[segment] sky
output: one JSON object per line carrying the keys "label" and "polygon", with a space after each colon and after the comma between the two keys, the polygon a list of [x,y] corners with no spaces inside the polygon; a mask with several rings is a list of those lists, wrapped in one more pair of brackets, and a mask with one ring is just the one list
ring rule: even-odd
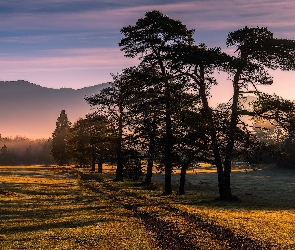
{"label": "sky", "polygon": [[[282,38],[295,39],[295,0],[247,0],[196,0],[192,1],[182,0],[127,0],[123,1],[115,0],[48,0],[44,1],[36,0],[0,0],[0,80],[4,81],[21,80],[26,80],[39,85],[52,88],[60,88],[64,87],[77,89],[102,83],[112,80],[110,73],[116,73],[127,67],[133,66],[138,63],[135,59],[125,58],[118,45],[121,38],[120,29],[125,26],[132,25],[148,11],[158,10],[172,18],[179,20],[190,29],[195,29],[194,37],[197,43],[204,42],[209,47],[221,47],[225,52],[230,50],[224,45],[228,33],[245,26],[260,26],[267,27],[273,32],[275,37]],[[263,88],[268,92],[275,93],[288,99],[295,99],[295,72],[273,72],[275,82],[272,87]],[[217,102],[230,97],[231,91],[231,84],[222,78],[220,84],[212,89],[212,94]]]}

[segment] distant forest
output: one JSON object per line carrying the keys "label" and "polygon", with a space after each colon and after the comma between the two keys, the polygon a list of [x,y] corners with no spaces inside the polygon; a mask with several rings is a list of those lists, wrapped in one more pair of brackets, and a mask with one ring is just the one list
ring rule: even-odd
{"label": "distant forest", "polygon": [[0,134],[0,143],[1,147],[0,152],[0,165],[24,165],[45,164],[43,165],[56,164],[51,154],[51,143],[52,145],[51,139],[44,139],[32,140],[28,138],[20,136],[13,137],[2,137]]}

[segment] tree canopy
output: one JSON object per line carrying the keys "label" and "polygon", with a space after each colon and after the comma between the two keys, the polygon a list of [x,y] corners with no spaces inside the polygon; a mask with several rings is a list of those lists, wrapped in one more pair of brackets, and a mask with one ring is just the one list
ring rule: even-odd
{"label": "tree canopy", "polygon": [[[256,153],[268,150],[268,144],[258,136],[257,128],[252,128],[242,118],[246,115],[251,116],[255,119],[266,119],[285,130],[287,135],[294,135],[294,103],[272,95],[267,95],[259,91],[259,85],[270,85],[274,82],[269,70],[295,70],[295,40],[277,38],[265,27],[245,27],[229,33],[225,45],[234,48],[234,54],[225,53],[219,48],[209,48],[205,43],[196,44],[193,38],[194,30],[188,28],[178,20],[173,19],[156,10],[148,12],[133,25],[126,26],[121,29],[122,38],[119,45],[126,57],[139,59],[138,65],[123,70],[117,74],[113,74],[113,80],[108,88],[95,95],[86,97],[86,101],[97,110],[98,114],[104,117],[113,125],[114,133],[113,141],[115,146],[117,166],[116,180],[122,181],[124,170],[129,163],[124,157],[125,152],[131,152],[134,157],[147,159],[146,183],[150,183],[154,162],[164,165],[165,177],[164,194],[172,194],[171,174],[174,167],[180,167],[183,179],[189,165],[203,160],[215,165],[218,175],[219,193],[221,199],[233,199],[230,176],[233,160],[238,158],[250,161],[259,160]],[[215,75],[220,72],[226,74],[232,87],[232,97],[228,102],[214,107],[210,106],[211,90],[212,85],[221,83]],[[256,96],[256,101],[246,108],[242,99],[249,94]],[[90,137],[94,138],[100,133],[96,131]],[[183,194],[183,187],[178,191]]]}

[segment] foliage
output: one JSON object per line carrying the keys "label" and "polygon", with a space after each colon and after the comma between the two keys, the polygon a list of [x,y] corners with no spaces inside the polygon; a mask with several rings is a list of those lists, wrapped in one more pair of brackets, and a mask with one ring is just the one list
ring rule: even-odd
{"label": "foliage", "polygon": [[[67,138],[67,147],[70,154],[75,163],[81,166],[87,166],[97,162],[97,160],[100,165],[106,161],[111,161],[114,157],[114,151],[112,143],[114,137],[110,123],[106,117],[93,113],[88,115],[84,118],[80,119],[72,125],[69,131]],[[91,166],[94,168],[96,166]]]}
{"label": "foliage", "polygon": [[[244,115],[253,116],[257,120],[267,120],[276,127],[277,131],[282,131],[288,135],[292,135],[294,128],[293,104],[274,96],[262,94],[258,91],[259,85],[270,85],[274,81],[268,70],[295,70],[295,41],[275,38],[272,32],[265,27],[245,27],[229,33],[225,44],[235,49],[234,55],[228,55],[219,48],[209,48],[204,44],[194,44],[193,34],[195,30],[190,30],[178,20],[174,20],[156,10],[148,12],[134,24],[121,28],[123,37],[118,44],[127,57],[138,58],[140,63],[136,66],[122,70],[121,74],[113,75],[111,86],[100,93],[86,99],[89,104],[97,107],[100,113],[104,113],[114,124],[117,131],[116,149],[117,153],[117,180],[123,180],[123,149],[140,152],[147,161],[146,183],[151,183],[152,169],[155,161],[165,166],[165,179],[164,194],[172,194],[171,172],[173,167],[181,167],[183,177],[190,164],[205,161],[216,165],[220,199],[232,199],[231,182],[231,168],[233,160],[237,159],[253,163],[262,161],[262,155],[274,155],[275,149],[273,139],[267,138],[256,127],[252,128],[245,122]],[[233,94],[229,102],[215,107],[210,107],[211,87],[219,82],[215,74],[220,72],[226,73],[232,85]],[[249,93],[259,95],[259,100],[252,110],[244,106],[243,100]]]}
{"label": "foliage", "polygon": [[[253,111],[255,115],[253,118],[260,119],[259,129],[260,133],[263,133],[263,139],[270,143],[270,142],[275,145],[277,150],[276,155],[277,160],[279,166],[289,167],[293,167],[295,162],[294,147],[295,120],[294,119],[295,110],[295,106],[294,102],[289,101],[282,98],[276,95],[260,94],[258,100],[254,102],[254,106]],[[269,121],[266,124],[262,121]],[[260,131],[267,131],[263,132]]]}
{"label": "foliage", "polygon": [[[150,68],[154,68],[158,72],[159,78],[156,82],[160,84],[163,96],[163,104],[164,136],[163,144],[164,146],[164,151],[163,155],[165,168],[165,178],[166,178],[164,194],[171,194],[171,182],[172,160],[171,156],[173,145],[173,121],[174,91],[176,95],[179,91],[177,90],[183,91],[186,81],[184,81],[184,77],[177,77],[176,71],[174,69],[169,55],[180,45],[190,45],[193,41],[192,37],[194,30],[189,30],[181,22],[172,19],[158,11],[152,11],[146,13],[144,18],[138,20],[134,26],[126,26],[120,30],[124,37],[120,41],[119,45],[127,57],[134,57],[139,56],[140,61],[145,64]],[[154,85],[155,88],[160,85]]]}
{"label": "foliage", "polygon": [[56,162],[60,165],[65,165],[69,164],[70,160],[70,158],[67,151],[67,136],[70,129],[70,127],[71,123],[69,121],[66,113],[65,110],[62,110],[59,117],[57,118],[56,127],[52,135],[52,146],[51,153]]}
{"label": "foliage", "polygon": [[116,170],[116,181],[123,181],[123,157],[124,139],[127,128],[126,125],[126,114],[124,98],[122,90],[122,84],[125,80],[123,75],[118,74],[116,75],[112,75],[114,81],[110,83],[111,86],[102,90],[100,93],[90,96],[86,97],[85,99],[91,106],[95,106],[98,114],[101,115],[106,116],[112,125],[113,129],[113,142],[116,154],[117,169]]}

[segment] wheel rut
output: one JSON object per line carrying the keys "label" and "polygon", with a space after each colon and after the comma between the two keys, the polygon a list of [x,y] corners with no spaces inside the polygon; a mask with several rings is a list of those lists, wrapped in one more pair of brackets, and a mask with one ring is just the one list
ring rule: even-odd
{"label": "wheel rut", "polygon": [[152,232],[157,243],[157,247],[164,250],[185,250],[214,249],[253,250],[266,249],[273,249],[273,246],[261,242],[238,234],[229,229],[213,223],[204,219],[200,216],[183,211],[168,204],[164,204],[160,202],[126,191],[121,190],[103,182],[97,175],[85,174],[81,174],[80,178],[84,186],[92,191],[101,193],[126,209],[133,212],[135,217],[139,217],[149,231]]}

